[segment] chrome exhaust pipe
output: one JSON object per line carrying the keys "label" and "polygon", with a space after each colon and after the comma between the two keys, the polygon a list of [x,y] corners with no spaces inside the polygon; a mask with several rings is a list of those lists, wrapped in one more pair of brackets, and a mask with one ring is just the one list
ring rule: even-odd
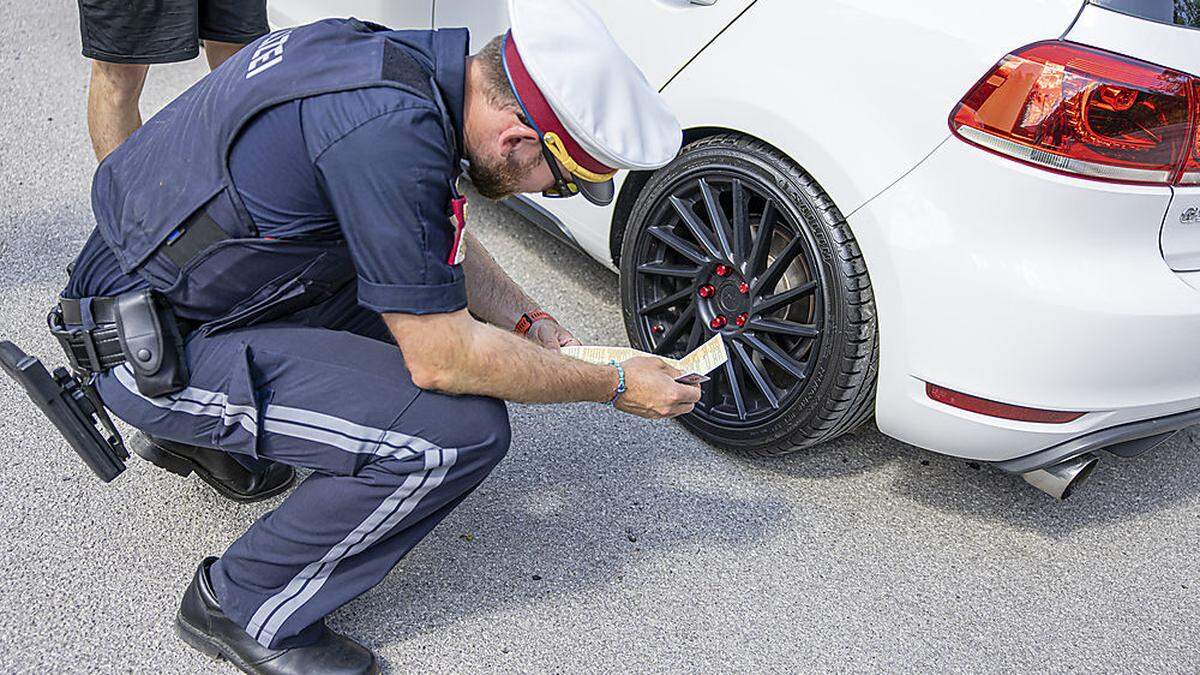
{"label": "chrome exhaust pipe", "polygon": [[1060,501],[1067,499],[1079,485],[1083,484],[1091,474],[1098,462],[1098,457],[1091,454],[1085,454],[1042,469],[1021,474],[1025,481]]}

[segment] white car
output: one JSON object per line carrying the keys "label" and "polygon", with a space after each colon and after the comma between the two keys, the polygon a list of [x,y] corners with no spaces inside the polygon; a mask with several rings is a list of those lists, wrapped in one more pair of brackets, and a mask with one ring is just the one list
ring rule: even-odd
{"label": "white car", "polygon": [[[582,200],[515,199],[512,206],[620,273],[625,319],[632,345],[677,356],[719,331],[732,358],[714,377],[685,426],[717,446],[758,454],[786,453],[831,439],[874,417],[882,432],[919,447],[997,465],[1062,498],[1093,468],[1099,450],[1128,458],[1200,421],[1200,76],[1200,32],[1194,0],[1190,0],[1046,0],[885,2],[881,0],[591,0],[617,39],[664,95],[686,129],[684,150],[666,169],[622,174],[613,207],[601,210]],[[468,26],[475,49],[507,27],[505,0],[273,0],[269,13],[277,26],[307,22],[338,12],[397,27]]]}

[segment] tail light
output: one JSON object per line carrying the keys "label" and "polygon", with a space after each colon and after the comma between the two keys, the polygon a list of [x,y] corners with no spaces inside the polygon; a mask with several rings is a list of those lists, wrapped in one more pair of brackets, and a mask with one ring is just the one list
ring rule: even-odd
{"label": "tail light", "polygon": [[1195,130],[1191,153],[1180,183],[1186,185],[1200,185],[1200,78],[1194,82],[1193,93],[1193,108],[1195,112],[1194,126]]}
{"label": "tail light", "polygon": [[1008,157],[1046,169],[1077,176],[1118,182],[1156,184],[1200,184],[1200,80],[1189,75],[1111,53],[1063,41],[1036,43],[1009,54],[963,98],[950,119],[952,130],[963,140]]}

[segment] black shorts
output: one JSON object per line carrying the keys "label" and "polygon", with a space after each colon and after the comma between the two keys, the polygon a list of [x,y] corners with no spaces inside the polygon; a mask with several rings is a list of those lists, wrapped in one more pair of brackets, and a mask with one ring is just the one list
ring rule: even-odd
{"label": "black shorts", "polygon": [[115,63],[148,64],[176,62],[195,58],[199,52],[199,40],[206,40],[245,44],[269,32],[266,14],[266,0],[78,0],[80,15],[83,55],[96,60]]}

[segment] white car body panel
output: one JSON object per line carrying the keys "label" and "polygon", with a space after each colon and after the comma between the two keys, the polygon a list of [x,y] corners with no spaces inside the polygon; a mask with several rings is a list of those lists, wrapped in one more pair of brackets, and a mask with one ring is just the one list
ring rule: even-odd
{"label": "white car body panel", "polygon": [[441,0],[435,3],[433,22],[435,28],[469,26],[471,33],[470,48],[473,53],[483,47],[491,38],[506,31],[509,26],[506,0]]}
{"label": "white car body panel", "polygon": [[286,0],[286,2],[268,2],[268,19],[272,27],[278,27],[309,23],[334,16],[353,16],[366,20],[380,22],[395,28],[406,28],[427,29],[431,27],[433,14],[433,0],[341,0],[333,4],[327,0]]}
{"label": "white car body panel", "polygon": [[[955,0],[928,1],[917,5],[858,0],[818,3],[799,3],[759,0],[672,80],[663,92],[685,129],[716,127],[744,132],[777,146],[812,173],[845,213],[852,212],[914,166],[950,134],[946,121],[952,106],[1006,51],[1026,43],[1061,36],[1079,11],[1079,0],[1027,1],[1028,8],[976,22],[978,10]],[[612,266],[609,235],[613,210],[537,198],[538,203],[558,217],[588,254]],[[760,58],[764,45],[786,45],[787,58]],[[856,59],[831,68],[829,54],[842,54],[849,49]],[[898,52],[912,69],[899,76],[878,77],[897,68]],[[904,101],[882,115],[877,100]],[[787,86],[803,74],[804,86]],[[960,26],[954,33],[947,32],[946,25]],[[849,161],[845,158],[866,158],[870,161]],[[820,64],[800,69],[797,64]]]}
{"label": "white car body panel", "polygon": [[[1114,425],[1200,409],[1200,221],[1187,224],[1189,209],[1200,208],[1200,188],[1130,186],[1068,177],[1033,168],[968,145],[949,133],[948,118],[957,101],[1005,54],[1029,43],[1061,37],[1200,75],[1200,31],[1159,24],[1073,0],[1011,0],[1002,11],[983,12],[977,3],[947,0],[907,3],[849,0],[803,3],[784,0],[720,0],[711,7],[693,6],[683,0],[592,0],[616,36],[662,91],[686,129],[728,129],[757,137],[781,150],[812,174],[847,216],[871,274],[880,327],[880,364],[876,411],[880,430],[904,441],[943,453],[990,462],[1017,458]],[[526,198],[563,225],[570,240],[611,268],[613,207],[599,209],[582,200],[553,200]],[[987,417],[936,403],[925,394],[926,381],[1005,404],[1088,413],[1068,424],[1034,424]],[[465,24],[473,30],[476,47],[506,27],[502,0],[435,0],[430,20],[440,26]],[[396,4],[362,0],[336,9],[394,26],[420,14],[421,6],[398,15]],[[278,0],[277,5],[307,7],[313,0]]]}
{"label": "white car body panel", "polygon": [[1175,69],[1186,73],[1200,74],[1200,52],[1197,48],[1197,43],[1200,39],[1200,31],[1151,21],[1094,5],[1087,5],[1064,39],[1136,57],[1142,60]]}
{"label": "white car body panel", "polygon": [[[1002,12],[989,13],[986,21],[979,20],[979,6],[959,0],[928,0],[918,3],[886,3],[873,0],[797,3],[762,0],[711,45],[664,92],[685,128],[712,126],[734,129],[764,139],[790,156],[814,176],[843,212],[849,214],[907,172],[949,135],[947,120],[950,110],[987,69],[1012,48],[1038,40],[1059,37],[1069,26],[1081,4],[1076,0],[1016,2]],[[761,60],[762,45],[780,45],[787,57]]]}
{"label": "white car body panel", "polygon": [[[1158,247],[1158,226],[1171,203],[1171,188],[1125,186],[1056,175],[1001,158],[952,138],[904,179],[849,219],[866,256],[879,314],[881,355],[876,419],[881,430],[906,442],[949,454],[996,461],[1019,457],[1098,428],[1200,407],[1200,351],[1194,347],[1200,331],[1200,295],[1165,265]],[[1001,402],[1043,409],[1093,412],[1069,424],[1034,424],[1007,421],[949,408],[926,397],[925,381]]]}
{"label": "white car body panel", "polygon": [[[651,84],[660,88],[696,53],[744,10],[754,0],[722,0],[710,6],[697,5],[687,0],[587,0],[606,23],[617,42],[639,66]],[[472,30],[472,48],[476,50],[492,37],[508,30],[507,0],[437,0],[435,4],[435,26],[469,26]]]}
{"label": "white car body panel", "polygon": [[[852,212],[912,168],[950,134],[946,120],[954,104],[1006,51],[1030,42],[1060,37],[1080,10],[1079,0],[1025,1],[1028,7],[977,22],[978,9],[956,0],[936,0],[914,5],[863,0],[811,3],[759,0],[672,80],[663,92],[685,129],[716,127],[744,132],[777,146],[812,173],[845,213]],[[614,207],[599,209],[575,199],[562,203],[537,197],[536,202],[556,216],[588,254],[611,267],[610,229]],[[842,54],[849,48],[856,59],[844,68],[829,67],[829,54]],[[788,58],[760,58],[764,45],[786,45]],[[895,69],[901,52],[912,69],[899,76],[878,77]],[[904,101],[880,115],[879,99]],[[782,84],[796,81],[803,72],[804,87]],[[959,26],[954,33],[947,32],[946,25]],[[798,70],[797,64],[820,64]]]}
{"label": "white car body panel", "polygon": [[1175,189],[1175,197],[1164,221],[1162,240],[1162,248],[1164,256],[1169,266],[1178,272],[1200,272],[1200,186],[1194,187],[1180,187]]}

